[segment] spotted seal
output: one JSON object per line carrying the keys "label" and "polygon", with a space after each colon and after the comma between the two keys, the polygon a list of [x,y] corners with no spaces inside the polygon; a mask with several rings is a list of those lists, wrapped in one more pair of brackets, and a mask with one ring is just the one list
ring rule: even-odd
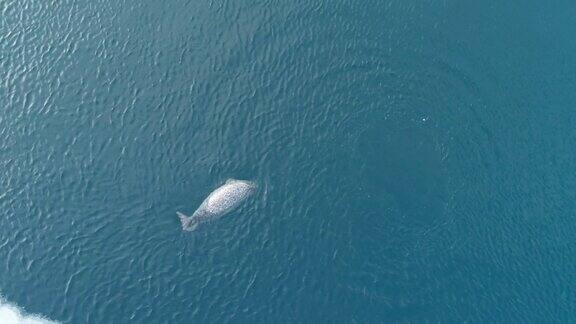
{"label": "spotted seal", "polygon": [[182,229],[186,231],[193,231],[201,224],[211,221],[224,215],[236,208],[254,192],[257,185],[253,182],[244,180],[228,179],[223,185],[213,191],[201,204],[191,217],[177,211],[177,215],[180,219],[182,225]]}

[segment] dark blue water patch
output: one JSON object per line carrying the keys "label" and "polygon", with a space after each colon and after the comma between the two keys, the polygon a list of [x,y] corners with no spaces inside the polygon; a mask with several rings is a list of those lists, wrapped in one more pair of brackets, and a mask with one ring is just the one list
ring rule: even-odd
{"label": "dark blue water patch", "polygon": [[359,139],[359,148],[356,152],[363,162],[363,171],[362,178],[365,179],[366,191],[377,200],[382,196],[391,195],[401,212],[409,222],[419,223],[431,225],[444,216],[445,206],[448,199],[448,182],[443,157],[442,147],[436,142],[424,121],[415,121],[400,125],[384,120],[373,123]]}

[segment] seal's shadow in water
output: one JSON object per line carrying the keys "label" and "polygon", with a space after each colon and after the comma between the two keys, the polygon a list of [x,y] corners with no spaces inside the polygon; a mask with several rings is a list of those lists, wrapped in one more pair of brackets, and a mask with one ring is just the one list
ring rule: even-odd
{"label": "seal's shadow in water", "polygon": [[443,167],[441,147],[435,141],[426,125],[415,123],[401,126],[395,125],[391,122],[384,122],[376,126],[372,125],[360,136],[357,155],[362,160],[361,167],[361,175],[365,188],[375,196],[387,195],[391,196],[401,214],[411,223],[415,225],[430,225],[443,214],[447,199],[447,178]]}

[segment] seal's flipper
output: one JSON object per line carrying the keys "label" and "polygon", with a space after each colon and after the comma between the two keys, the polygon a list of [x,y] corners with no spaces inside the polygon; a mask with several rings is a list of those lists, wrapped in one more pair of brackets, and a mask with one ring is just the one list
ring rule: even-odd
{"label": "seal's flipper", "polygon": [[190,231],[194,230],[197,226],[197,223],[193,221],[195,219],[182,213],[177,211],[176,213],[180,220],[181,221],[182,229],[186,231]]}

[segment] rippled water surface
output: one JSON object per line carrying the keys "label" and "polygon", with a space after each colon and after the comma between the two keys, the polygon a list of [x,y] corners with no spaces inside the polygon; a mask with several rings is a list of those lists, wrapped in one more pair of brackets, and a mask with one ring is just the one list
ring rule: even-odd
{"label": "rippled water surface", "polygon": [[[575,322],[576,234],[576,127],[576,4],[572,1],[429,1],[410,0],[394,1],[76,1],[5,0],[0,2],[0,295],[29,312],[67,323],[243,323],[498,322]],[[212,190],[229,178],[256,180],[260,190],[239,209],[194,233],[182,232],[175,210],[191,213]]]}

